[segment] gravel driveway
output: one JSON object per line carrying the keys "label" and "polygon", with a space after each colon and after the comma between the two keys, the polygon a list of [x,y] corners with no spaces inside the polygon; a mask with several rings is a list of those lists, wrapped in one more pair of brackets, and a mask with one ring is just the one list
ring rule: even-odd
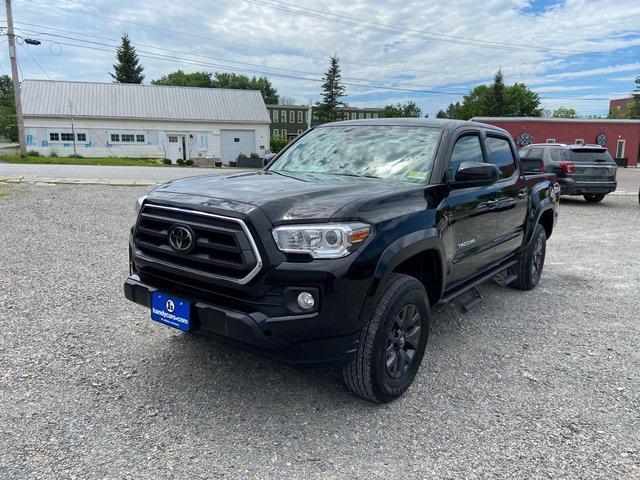
{"label": "gravel driveway", "polygon": [[640,478],[640,211],[636,197],[607,197],[603,203],[591,205],[581,200],[562,199],[560,223],[549,243],[547,261],[539,288],[525,293],[487,283],[481,287],[486,302],[466,315],[453,303],[435,313],[425,360],[415,384],[401,400],[382,406],[370,404],[349,394],[336,373],[323,371],[301,372],[209,339],[186,336],[149,320],[147,310],[123,299],[122,285],[127,273],[127,238],[134,198],[146,189],[121,187],[0,185],[0,473],[0,478],[151,478],[382,478]]}

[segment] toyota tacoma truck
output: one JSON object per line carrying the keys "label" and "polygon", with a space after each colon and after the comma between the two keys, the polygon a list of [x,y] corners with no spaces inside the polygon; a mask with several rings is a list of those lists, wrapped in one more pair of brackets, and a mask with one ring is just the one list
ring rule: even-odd
{"label": "toyota tacoma truck", "polygon": [[387,402],[401,395],[413,382],[426,349],[432,308],[468,295],[479,284],[494,277],[520,290],[530,290],[539,283],[544,263],[546,243],[556,223],[559,186],[551,173],[524,174],[514,141],[505,130],[481,123],[446,120],[406,119],[370,119],[331,123],[309,129],[273,158],[262,171],[192,177],[165,183],[137,201],[137,218],[129,236],[130,274],[123,287],[127,299],[150,308],[152,320],[186,331],[203,331],[297,366],[340,366],[345,382],[354,393],[375,402]]}

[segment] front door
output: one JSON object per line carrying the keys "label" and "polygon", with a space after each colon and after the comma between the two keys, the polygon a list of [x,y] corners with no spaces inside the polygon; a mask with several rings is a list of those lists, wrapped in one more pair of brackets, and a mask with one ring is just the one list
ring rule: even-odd
{"label": "front door", "polygon": [[[447,281],[449,287],[479,272],[492,263],[493,257],[492,245],[495,239],[498,217],[496,207],[498,190],[494,184],[489,186],[471,187],[452,190],[445,201],[446,205],[445,212],[449,225],[445,233],[445,247],[447,251],[447,264],[449,269]],[[465,133],[457,139],[450,157],[450,164],[447,173],[448,180],[453,178],[461,162],[485,162],[485,157],[479,132]]]}
{"label": "front door", "polygon": [[174,162],[175,162],[179,159],[184,159],[184,136],[175,134],[168,134],[166,137],[166,157]]}

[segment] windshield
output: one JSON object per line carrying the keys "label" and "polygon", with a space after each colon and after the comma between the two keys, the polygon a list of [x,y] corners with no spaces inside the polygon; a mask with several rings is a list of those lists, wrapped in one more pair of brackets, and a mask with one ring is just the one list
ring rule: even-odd
{"label": "windshield", "polygon": [[426,181],[433,164],[435,154],[441,134],[441,129],[426,127],[352,125],[350,126],[323,126],[309,132],[284,151],[271,167],[269,171],[299,173],[313,173],[384,178],[420,183]]}

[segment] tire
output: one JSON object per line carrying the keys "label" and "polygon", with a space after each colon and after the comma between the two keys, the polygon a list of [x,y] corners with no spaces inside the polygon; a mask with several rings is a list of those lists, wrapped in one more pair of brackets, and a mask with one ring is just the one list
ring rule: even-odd
{"label": "tire", "polygon": [[597,203],[601,201],[605,198],[605,194],[585,194],[583,195],[587,203]]}
{"label": "tire", "polygon": [[534,230],[533,237],[528,246],[517,254],[517,263],[515,267],[517,278],[511,285],[515,288],[521,290],[531,290],[536,287],[540,279],[544,265],[546,250],[546,232],[541,224],[537,224]]}
{"label": "tire", "polygon": [[350,364],[342,368],[343,378],[349,389],[357,395],[376,403],[387,403],[402,395],[413,382],[422,360],[427,343],[431,316],[428,299],[424,286],[415,278],[407,275],[393,274],[389,280],[370,320],[362,330],[357,351]]}

